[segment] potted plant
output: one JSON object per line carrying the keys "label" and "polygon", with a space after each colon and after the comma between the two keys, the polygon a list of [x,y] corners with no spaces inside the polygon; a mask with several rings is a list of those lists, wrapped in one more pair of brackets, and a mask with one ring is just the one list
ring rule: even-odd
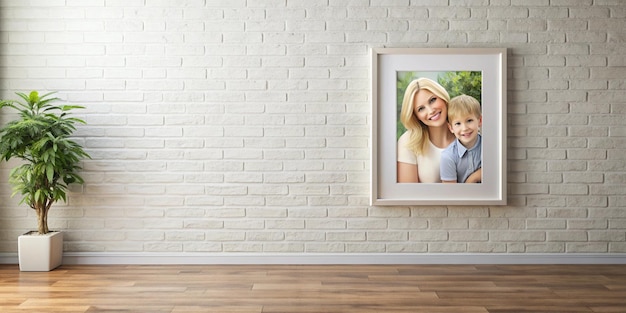
{"label": "potted plant", "polygon": [[[83,180],[79,174],[81,159],[90,157],[80,145],[71,139],[71,135],[76,129],[76,124],[86,124],[83,120],[70,115],[71,110],[84,107],[73,105],[53,105],[59,98],[53,97],[51,92],[41,96],[36,90],[29,93],[16,93],[21,99],[17,101],[9,100],[0,100],[0,108],[8,107],[17,111],[19,117],[10,121],[0,128],[0,160],[8,161],[15,158],[24,162],[10,171],[9,181],[13,187],[12,197],[19,192],[22,196],[20,203],[25,203],[36,212],[38,224],[37,231],[28,232],[18,238],[18,254],[21,271],[50,271],[62,263],[63,237],[61,232],[50,231],[48,227],[48,214],[52,204],[60,200],[67,201],[68,184],[82,184]],[[38,260],[43,264],[35,264]]]}

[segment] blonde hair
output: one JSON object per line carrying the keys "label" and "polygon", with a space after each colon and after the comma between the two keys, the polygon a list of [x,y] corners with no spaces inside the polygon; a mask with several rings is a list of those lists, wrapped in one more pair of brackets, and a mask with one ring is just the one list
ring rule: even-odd
{"label": "blonde hair", "polygon": [[448,92],[439,83],[427,78],[419,78],[412,81],[407,87],[404,94],[400,116],[400,120],[406,129],[411,133],[407,144],[407,148],[417,154],[424,154],[428,147],[429,138],[428,127],[421,122],[414,113],[414,103],[416,100],[417,93],[422,89],[430,91],[436,96],[446,102],[446,106],[450,100]]}
{"label": "blonde hair", "polygon": [[448,105],[448,122],[452,121],[454,118],[472,115],[477,117],[481,117],[481,106],[478,100],[473,97],[468,95],[462,94],[451,99]]}

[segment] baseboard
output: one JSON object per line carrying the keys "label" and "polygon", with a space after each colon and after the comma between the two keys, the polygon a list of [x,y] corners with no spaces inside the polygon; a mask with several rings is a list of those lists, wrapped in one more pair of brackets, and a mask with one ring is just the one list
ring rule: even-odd
{"label": "baseboard", "polygon": [[[626,254],[515,254],[459,254],[455,253],[445,254],[240,254],[236,253],[228,254],[196,253],[114,253],[64,252],[63,264],[80,265],[84,264],[105,265],[123,264],[144,265],[200,265],[235,264],[240,265],[293,264],[309,264],[313,265],[334,264],[626,264]],[[16,253],[0,253],[0,264],[18,264],[18,259]]]}

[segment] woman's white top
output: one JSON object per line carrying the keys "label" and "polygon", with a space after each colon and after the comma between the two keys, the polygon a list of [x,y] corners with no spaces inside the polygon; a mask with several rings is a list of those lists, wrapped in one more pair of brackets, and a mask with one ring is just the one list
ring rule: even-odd
{"label": "woman's white top", "polygon": [[404,163],[417,165],[419,182],[424,183],[441,183],[440,172],[440,163],[441,153],[446,148],[437,148],[430,140],[428,141],[429,145],[425,154],[418,155],[411,151],[407,146],[410,135],[408,130],[398,139],[397,152],[397,161]]}

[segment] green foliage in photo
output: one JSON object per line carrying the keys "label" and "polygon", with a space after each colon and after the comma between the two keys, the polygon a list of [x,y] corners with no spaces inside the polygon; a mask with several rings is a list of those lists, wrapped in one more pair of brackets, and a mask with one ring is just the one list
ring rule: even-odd
{"label": "green foliage in photo", "polygon": [[447,91],[449,94],[451,99],[461,94],[465,94],[473,97],[482,103],[481,99],[482,89],[482,73],[477,71],[459,71],[455,72],[448,72],[438,77],[438,83],[442,85]]}

